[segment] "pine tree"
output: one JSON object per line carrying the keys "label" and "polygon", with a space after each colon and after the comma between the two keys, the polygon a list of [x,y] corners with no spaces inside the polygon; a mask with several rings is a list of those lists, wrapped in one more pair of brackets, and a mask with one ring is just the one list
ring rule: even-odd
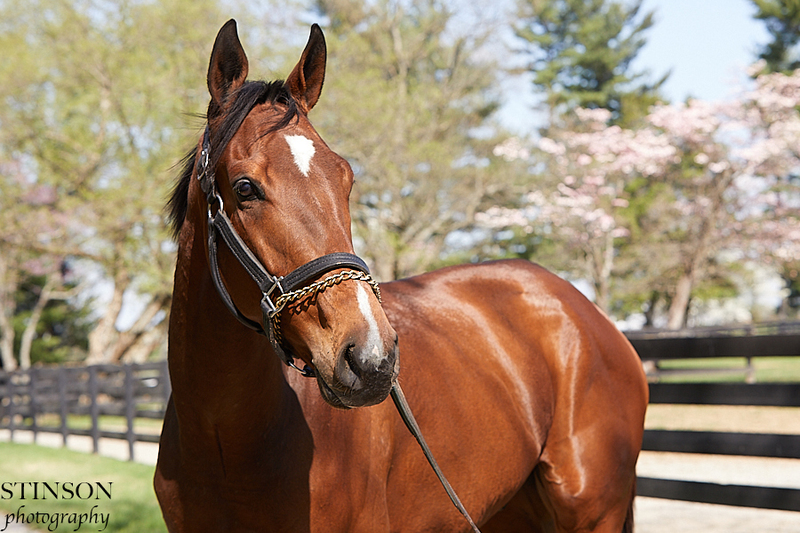
{"label": "pine tree", "polygon": [[653,84],[646,83],[647,72],[631,73],[631,64],[645,43],[644,33],[654,24],[653,11],[640,16],[642,0],[627,5],[619,1],[599,0],[520,0],[518,11],[519,22],[515,26],[515,33],[524,43],[525,50],[531,58],[529,68],[533,73],[533,84],[537,90],[545,94],[552,120],[574,107],[605,108],[612,112],[612,121],[621,124],[632,124],[646,113],[649,106],[660,99],[658,91],[668,74]]}
{"label": "pine tree", "polygon": [[800,39],[800,0],[751,0],[758,10],[754,17],[765,22],[768,31],[772,37],[772,41],[762,47],[758,57],[766,62],[767,72],[782,72],[787,73],[800,68],[800,50],[798,46]]}

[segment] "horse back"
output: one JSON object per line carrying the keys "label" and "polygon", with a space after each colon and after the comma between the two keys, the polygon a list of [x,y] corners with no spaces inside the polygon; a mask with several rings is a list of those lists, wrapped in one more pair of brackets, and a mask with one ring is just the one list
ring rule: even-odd
{"label": "horse back", "polygon": [[[641,385],[643,376],[640,360],[629,342],[604,313],[571,284],[540,266],[524,260],[504,260],[471,265],[461,265],[382,285],[385,309],[400,338],[403,360],[403,375],[428,371],[433,363],[453,362],[460,371],[479,374],[491,373],[497,365],[524,374],[516,365],[531,365],[533,373],[544,364],[551,384],[558,388],[564,379],[590,373],[596,379],[607,372]],[[457,357],[449,356],[454,347],[460,351]]]}

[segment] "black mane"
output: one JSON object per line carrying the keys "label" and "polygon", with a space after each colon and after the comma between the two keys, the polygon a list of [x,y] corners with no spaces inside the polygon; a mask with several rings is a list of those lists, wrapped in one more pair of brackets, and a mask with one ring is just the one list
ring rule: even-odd
{"label": "black mane", "polygon": [[[283,104],[287,107],[284,115],[264,132],[264,135],[285,127],[297,116],[298,107],[281,80],[271,82],[257,81],[247,82],[232,96],[234,100],[223,114],[213,102],[209,107],[206,119],[210,126],[211,150],[210,163],[214,168],[227,145],[235,134],[246,117],[257,104]],[[181,171],[166,206],[174,239],[177,238],[188,210],[188,194],[189,186],[196,162],[197,150],[195,145],[180,162]]]}

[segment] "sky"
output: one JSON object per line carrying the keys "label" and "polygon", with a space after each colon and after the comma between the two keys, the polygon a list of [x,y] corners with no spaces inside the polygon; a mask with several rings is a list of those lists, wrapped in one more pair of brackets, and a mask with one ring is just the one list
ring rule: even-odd
{"label": "sky", "polygon": [[[644,0],[641,12],[655,11],[655,23],[645,34],[647,42],[632,65],[633,73],[649,69],[651,82],[672,71],[663,88],[664,95],[672,102],[680,102],[689,97],[710,100],[728,99],[745,79],[744,69],[755,61],[758,47],[770,40],[763,23],[752,18],[755,10],[750,0]],[[523,134],[530,133],[537,120],[537,114],[530,109],[536,103],[531,96],[530,82],[522,77],[505,82],[505,89],[513,98],[501,112],[501,121],[516,133]]]}
{"label": "sky", "polygon": [[735,82],[743,80],[742,71],[755,60],[759,46],[769,42],[769,36],[762,21],[752,19],[756,9],[749,0],[645,0],[642,7],[645,12],[655,9],[655,23],[646,34],[647,42],[634,63],[634,69],[650,69],[656,78],[671,69],[672,73],[664,86],[665,95],[673,102],[684,100],[688,96],[710,100],[724,99],[730,96],[735,87]]}

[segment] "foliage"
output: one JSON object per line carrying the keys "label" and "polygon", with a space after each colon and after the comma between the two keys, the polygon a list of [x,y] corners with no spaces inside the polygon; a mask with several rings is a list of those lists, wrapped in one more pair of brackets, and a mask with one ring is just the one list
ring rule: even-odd
{"label": "foliage", "polygon": [[444,4],[435,0],[410,4],[386,0],[365,4],[343,0],[320,0],[316,6],[331,22],[327,32],[330,54],[329,68],[336,72],[327,81],[324,94],[324,112],[312,117],[322,136],[352,164],[356,177],[351,209],[360,253],[368,257],[380,279],[388,280],[427,270],[441,258],[446,236],[471,224],[473,213],[491,197],[506,189],[511,175],[502,171],[503,162],[490,154],[493,143],[475,135],[476,130],[487,125],[498,104],[493,88],[497,82],[497,64],[481,56],[481,45],[491,35],[492,27],[462,28],[454,24],[454,13]]}
{"label": "foliage", "polygon": [[[612,275],[614,271],[615,241],[630,236],[629,224],[624,214],[631,197],[628,185],[635,176],[650,177],[660,170],[662,166],[676,157],[676,150],[665,138],[645,129],[635,131],[607,125],[611,112],[601,108],[591,110],[577,107],[573,120],[562,129],[552,130],[553,136],[539,139],[538,146],[540,157],[546,164],[546,174],[562,179],[550,195],[537,189],[526,196],[528,216],[547,228],[563,245],[557,252],[562,255],[561,265],[570,265],[577,276],[591,280],[595,288],[596,301],[601,308],[608,310]],[[499,216],[502,209],[494,208],[479,215],[479,220],[497,226],[507,225],[508,221]],[[526,225],[532,230],[531,221]]]}
{"label": "foliage", "polygon": [[479,222],[489,227],[524,226],[529,233],[536,227],[548,230],[563,244],[558,253],[577,251],[577,263],[561,262],[578,276],[592,281],[598,305],[612,312],[611,281],[630,282],[623,292],[644,294],[638,302],[654,307],[662,297],[669,303],[668,326],[683,327],[691,298],[714,293],[702,282],[714,280],[714,287],[730,286],[720,252],[737,250],[748,258],[794,264],[800,257],[797,235],[800,192],[796,176],[800,168],[800,70],[790,76],[775,74],[757,77],[755,88],[742,94],[737,101],[718,103],[693,100],[685,104],[654,106],[642,127],[632,130],[606,125],[608,111],[576,109],[574,122],[537,142],[546,172],[562,180],[550,194],[532,190],[522,207],[507,208],[496,207],[478,215]]}
{"label": "foliage", "polygon": [[764,21],[768,31],[772,37],[772,41],[762,47],[758,57],[765,62],[765,65],[769,72],[778,72],[789,73],[800,68],[800,51],[797,46],[800,41],[800,0],[751,0],[758,10],[754,18]]}
{"label": "foliage", "polygon": [[[85,257],[97,264],[114,284],[114,297],[91,334],[89,350],[95,363],[113,358],[118,333],[114,327],[121,309],[122,293],[135,288],[165,306],[171,289],[172,256],[162,215],[162,204],[170,185],[168,171],[189,141],[177,118],[205,97],[203,87],[209,35],[215,34],[219,18],[213,1],[160,3],[117,1],[0,3],[3,25],[2,41],[10,59],[0,67],[0,89],[4,95],[0,160],[15,173],[4,173],[4,185],[22,184],[31,198],[25,207],[31,221],[16,225],[2,235],[3,249],[16,249],[12,270],[23,273],[26,257],[48,257],[56,265],[64,257]],[[13,205],[10,217],[20,219],[19,202]]]}
{"label": "foliage", "polygon": [[652,11],[640,16],[642,0],[638,0],[629,4],[612,0],[520,0],[518,6],[518,21],[514,26],[516,34],[524,43],[530,61],[529,68],[533,74],[533,83],[536,90],[544,92],[551,116],[563,114],[576,107],[609,109],[615,123],[630,125],[647,113],[647,108],[659,99],[658,90],[666,76],[651,85],[643,80],[647,73],[631,73],[631,63],[645,43],[644,35],[654,22]]}
{"label": "foliage", "polygon": [[[590,280],[599,304],[620,317],[643,309],[652,323],[660,312],[674,324],[685,320],[691,303],[732,294],[739,262],[755,261],[781,272],[787,284],[786,314],[800,303],[800,222],[798,218],[798,75],[788,70],[797,63],[798,0],[753,0],[773,37],[753,75],[753,86],[730,105],[698,101],[658,106],[660,85],[630,67],[655,19],[637,0],[519,0],[514,21],[465,16],[464,9],[479,3],[326,0],[277,2],[75,0],[16,2],[0,0],[0,45],[6,53],[0,68],[0,357],[3,368],[87,354],[95,363],[149,353],[165,336],[174,254],[161,210],[179,157],[196,141],[203,120],[184,116],[201,114],[209,101],[204,79],[213,36],[230,14],[249,21],[240,25],[254,77],[280,78],[294,65],[306,34],[309,5],[325,28],[329,49],[329,71],[320,108],[310,116],[325,140],[351,162],[356,175],[351,207],[355,244],[380,279],[387,280],[455,262],[502,257],[534,257],[571,278]],[[539,140],[507,139],[495,120],[502,74],[492,39],[509,27],[520,40],[537,91],[545,94],[550,119]],[[85,271],[66,281],[59,273],[63,264],[89,265],[114,285],[111,300],[88,318],[82,304],[92,288],[81,284]],[[145,310],[130,330],[118,331],[124,295],[143,296]]]}
{"label": "foliage", "polygon": [[[66,299],[51,299],[45,304],[36,326],[36,336],[31,345],[29,357],[31,363],[61,363],[80,359],[88,348],[88,336],[91,324],[88,318],[90,302],[81,302],[75,297],[76,293],[70,293]],[[37,305],[48,282],[47,276],[36,276],[32,275],[20,282],[20,290],[17,294],[17,305],[14,320],[17,342],[15,348],[19,354],[26,327],[36,311]],[[64,283],[65,290],[76,289],[75,282]]]}

